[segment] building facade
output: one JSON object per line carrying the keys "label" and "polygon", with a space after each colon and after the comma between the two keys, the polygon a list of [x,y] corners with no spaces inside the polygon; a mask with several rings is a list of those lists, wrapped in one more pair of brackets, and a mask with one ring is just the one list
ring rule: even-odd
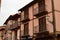
{"label": "building facade", "polygon": [[[52,0],[47,0],[49,1],[45,0],[36,0],[38,1],[35,0],[33,1],[27,5],[23,7],[24,8],[17,10],[22,12],[21,13],[20,16],[21,14],[21,38],[24,39],[24,38],[28,39],[30,38],[34,40],[54,40],[54,36],[56,36],[57,40],[60,40],[60,27],[59,26],[60,24],[59,19],[60,21],[59,16],[60,14],[59,13],[60,11],[56,9],[60,9],[58,6],[57,8],[58,5],[57,6],[55,5],[56,3],[57,5],[56,0],[54,1],[55,10],[54,8],[55,20],[53,18],[53,13],[52,4]],[[55,27],[54,26],[54,20],[55,22]],[[55,29],[54,31],[54,27]],[[59,1],[60,0],[58,0],[58,1]],[[26,37],[27,37],[28,38],[26,38]]]}
{"label": "building facade", "polygon": [[7,35],[6,40],[20,40],[20,15],[18,14],[14,14],[16,15],[10,15],[4,24],[6,24],[6,29],[5,27],[6,31],[5,29],[6,33],[6,37]]}
{"label": "building facade", "polygon": [[[55,35],[57,40],[60,40],[60,22],[59,22],[60,19],[59,17],[60,17],[60,14],[59,13],[60,13],[59,9],[60,10],[60,5],[57,5],[57,4],[59,4],[59,2],[60,0],[58,0],[58,3],[57,2],[56,0],[54,0],[54,10],[52,9],[52,0],[37,0],[38,1],[34,0],[22,8],[18,10],[18,14],[15,14],[15,15],[10,15],[8,18],[5,22],[4,24],[6,24],[6,27],[5,27],[5,35],[7,36],[5,37],[6,40],[54,40],[55,39]],[[53,19],[53,11],[55,16],[55,20]],[[56,30],[54,30],[54,27]],[[55,24],[55,27],[54,24]],[[19,13],[19,12],[21,12]],[[57,5],[57,6],[56,5]],[[55,23],[54,23],[55,22]],[[1,37],[0,37],[1,38]]]}
{"label": "building facade", "polygon": [[0,26],[0,40],[4,40],[5,38],[5,26]]}

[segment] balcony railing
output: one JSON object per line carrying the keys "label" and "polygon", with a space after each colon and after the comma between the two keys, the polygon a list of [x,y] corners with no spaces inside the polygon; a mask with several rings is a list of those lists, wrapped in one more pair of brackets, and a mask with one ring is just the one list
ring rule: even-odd
{"label": "balcony railing", "polygon": [[43,33],[49,30],[45,29],[47,30],[43,29],[40,31],[38,30],[40,30],[40,26],[38,25],[39,26],[35,26],[34,29],[34,33]]}
{"label": "balcony railing", "polygon": [[[45,0],[41,0],[38,4],[38,8],[34,9],[35,13],[34,11],[34,16],[39,17],[47,14],[48,13],[45,8]],[[37,9],[38,9],[38,10],[37,11]]]}
{"label": "balcony railing", "polygon": [[8,28],[12,30],[18,28],[20,26],[20,22],[15,22],[14,24],[10,25],[10,28]]}
{"label": "balcony railing", "polygon": [[39,31],[39,26],[35,26],[34,29],[34,33],[35,37],[45,37],[46,35],[46,38],[48,34],[49,36],[49,32],[47,30],[41,31]]}
{"label": "balcony railing", "polygon": [[39,17],[47,14],[49,13],[45,10],[41,11],[34,13],[34,16]]}
{"label": "balcony railing", "polygon": [[21,40],[28,40],[30,36],[27,34],[28,35],[24,35],[24,30],[21,30]]}

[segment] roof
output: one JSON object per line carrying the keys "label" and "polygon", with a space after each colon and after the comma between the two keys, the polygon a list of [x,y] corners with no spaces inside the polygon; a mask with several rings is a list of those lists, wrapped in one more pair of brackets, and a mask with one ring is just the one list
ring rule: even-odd
{"label": "roof", "polygon": [[17,11],[22,11],[26,8],[30,7],[32,5],[40,1],[41,0],[35,0],[31,2],[22,8]]}
{"label": "roof", "polygon": [[11,14],[7,19],[4,24],[7,24],[8,21],[13,19]]}
{"label": "roof", "polygon": [[5,26],[0,26],[0,30],[5,29]]}
{"label": "roof", "polygon": [[10,20],[16,20],[21,16],[18,14],[14,14],[16,15],[10,15],[7,19],[4,24],[8,24],[6,23]]}
{"label": "roof", "polygon": [[16,19],[20,18],[20,14],[16,14],[14,15],[13,16],[13,20],[18,20]]}

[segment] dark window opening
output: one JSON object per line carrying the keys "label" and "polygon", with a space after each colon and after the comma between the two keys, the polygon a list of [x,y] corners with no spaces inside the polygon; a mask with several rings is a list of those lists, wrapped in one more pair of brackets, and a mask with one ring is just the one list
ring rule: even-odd
{"label": "dark window opening", "polygon": [[28,8],[25,8],[23,12],[22,14],[21,12],[21,20],[24,20],[28,18],[29,17]]}
{"label": "dark window opening", "polygon": [[42,32],[46,30],[46,17],[43,17],[39,19],[39,32]]}
{"label": "dark window opening", "polygon": [[17,40],[17,30],[15,30],[15,40]]}
{"label": "dark window opening", "polygon": [[24,15],[25,19],[29,17],[28,10],[28,9],[27,7],[24,11]]}
{"label": "dark window opening", "polygon": [[28,33],[28,23],[24,24],[24,35],[27,35]]}
{"label": "dark window opening", "polygon": [[41,12],[45,11],[45,0],[43,0],[39,2],[39,12]]}

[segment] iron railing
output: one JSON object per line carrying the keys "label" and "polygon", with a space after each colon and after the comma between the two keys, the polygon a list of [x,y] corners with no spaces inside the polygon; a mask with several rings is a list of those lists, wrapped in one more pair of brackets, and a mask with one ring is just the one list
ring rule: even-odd
{"label": "iron railing", "polygon": [[13,29],[18,28],[19,25],[20,27],[20,22],[15,22],[14,24],[10,25],[10,28],[8,29]]}

